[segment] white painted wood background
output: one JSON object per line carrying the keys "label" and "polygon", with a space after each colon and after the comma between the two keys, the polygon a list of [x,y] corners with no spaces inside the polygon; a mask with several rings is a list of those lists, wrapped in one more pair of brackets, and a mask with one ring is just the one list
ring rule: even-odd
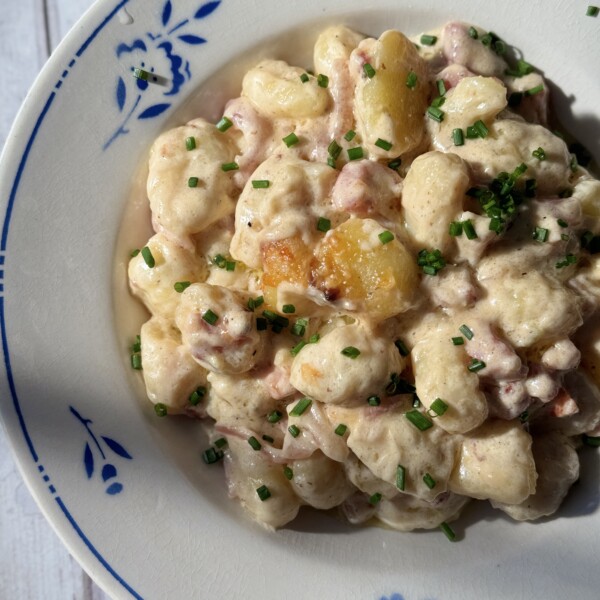
{"label": "white painted wood background", "polygon": [[[4,432],[0,426],[0,600],[107,600],[108,596],[99,589],[69,554],[42,515],[27,489],[17,469]],[[4,144],[12,122],[30,86],[51,52],[94,0],[0,0],[0,72],[2,76],[0,84],[0,150]]]}

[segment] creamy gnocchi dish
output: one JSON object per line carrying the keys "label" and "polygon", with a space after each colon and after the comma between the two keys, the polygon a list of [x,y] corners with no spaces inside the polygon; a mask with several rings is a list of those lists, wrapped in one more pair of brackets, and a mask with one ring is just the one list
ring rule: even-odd
{"label": "creamy gnocchi dish", "polygon": [[240,96],[227,102],[218,124],[199,118],[161,134],[150,150],[147,192],[155,234],[131,256],[129,286],[151,314],[133,347],[132,366],[142,372],[148,396],[159,416],[185,414],[212,423],[203,462],[223,464],[229,492],[257,522],[276,529],[295,519],[301,506],[338,510],[350,523],[380,522],[399,531],[439,527],[453,540],[452,522],[471,499],[485,500],[517,520],[534,520],[554,513],[579,475],[579,449],[600,443],[600,184],[585,168],[585,156],[548,127],[548,85],[540,73],[493,32],[455,21],[412,40],[392,29],[376,39],[336,25],[317,36],[312,70],[275,59],[262,61],[243,76]]}

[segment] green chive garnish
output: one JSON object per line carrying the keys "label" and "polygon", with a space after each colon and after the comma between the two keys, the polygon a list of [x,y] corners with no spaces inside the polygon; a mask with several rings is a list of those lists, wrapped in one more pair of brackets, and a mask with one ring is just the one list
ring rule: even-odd
{"label": "green chive garnish", "polygon": [[342,147],[335,141],[337,140],[332,140],[329,145],[328,148],[328,152],[329,154],[334,160],[338,158],[342,150]]}
{"label": "green chive garnish", "polygon": [[429,106],[427,110],[428,117],[437,122],[442,122],[444,118],[444,112],[437,107],[433,106]]}
{"label": "green chive garnish", "polygon": [[207,464],[213,464],[217,462],[223,458],[223,452],[222,452],[211,447],[204,451],[202,455],[203,461]]}
{"label": "green chive garnish", "polygon": [[537,227],[535,227],[535,228],[532,235],[533,239],[540,242],[546,242],[548,238],[549,234],[549,230],[545,228]]}
{"label": "green chive garnish", "polygon": [[235,271],[236,263],[235,261],[226,261],[225,266],[225,270],[231,272]]}
{"label": "green chive garnish", "polygon": [[268,323],[266,319],[261,317],[257,317],[256,320],[256,327],[257,331],[263,331],[267,330],[267,327]]}
{"label": "green chive garnish", "polygon": [[271,497],[271,493],[267,486],[263,485],[256,489],[256,491],[258,496],[261,501],[265,501],[269,498]]}
{"label": "green chive garnish", "polygon": [[154,410],[156,415],[160,417],[164,417],[168,414],[168,410],[166,405],[163,403],[156,403],[154,406]]}
{"label": "green chive garnish", "polygon": [[436,81],[436,85],[438,92],[439,97],[444,96],[447,90],[446,89],[444,80],[441,79]]}
{"label": "green chive garnish", "polygon": [[286,314],[291,314],[295,313],[295,306],[292,304],[284,304],[282,308],[282,312]]}
{"label": "green chive garnish", "polygon": [[206,394],[207,390],[206,386],[199,386],[189,397],[189,403],[194,406],[197,406]]}
{"label": "green chive garnish", "polygon": [[267,188],[271,185],[269,180],[252,180],[252,187],[256,189],[262,189]]}
{"label": "green chive garnish", "polygon": [[452,542],[456,540],[456,535],[452,528],[445,522],[444,522],[440,524],[440,528],[442,531],[446,536]]}
{"label": "green chive garnish", "polygon": [[405,417],[416,427],[423,432],[433,426],[432,420],[430,420],[418,410],[414,409],[405,413]]}
{"label": "green chive garnish", "polygon": [[317,343],[320,339],[320,334],[318,333],[316,333],[311,336],[310,337],[308,341],[310,342],[308,343]]}
{"label": "green chive garnish", "polygon": [[312,399],[308,397],[304,397],[298,401],[298,402],[290,412],[290,416],[300,416],[309,408],[312,403]]}
{"label": "green chive garnish", "polygon": [[467,220],[462,222],[463,228],[463,230],[467,238],[470,240],[478,238],[478,236],[473,225],[471,220]]}
{"label": "green chive garnish", "polygon": [[140,249],[135,249],[130,252],[130,257],[133,258],[135,257],[140,253]]}
{"label": "green chive garnish", "polygon": [[189,177],[188,182],[188,187],[192,188],[196,188],[197,187],[199,182],[199,178],[197,177],[191,176],[193,177]]}
{"label": "green chive garnish", "polygon": [[256,451],[260,450],[262,446],[260,442],[257,440],[255,436],[252,436],[247,439],[249,445]]}
{"label": "green chive garnish", "polygon": [[300,430],[296,425],[292,425],[288,427],[289,434],[290,433],[295,439],[300,434]]}
{"label": "green chive garnish", "polygon": [[267,442],[271,444],[275,443],[274,442],[274,438],[270,436],[265,434],[266,435],[262,435],[262,439]]}
{"label": "green chive garnish", "polygon": [[151,251],[149,247],[147,246],[146,246],[141,249],[141,254],[144,261],[149,268],[154,268],[155,266],[155,260]]}
{"label": "green chive garnish", "polygon": [[267,417],[268,422],[273,424],[278,422],[282,417],[283,416],[282,412],[278,410],[273,410]]}
{"label": "green chive garnish", "polygon": [[460,146],[464,145],[464,134],[462,129],[460,128],[455,128],[452,133],[454,145],[456,146]]}
{"label": "green chive garnish", "polygon": [[360,354],[360,350],[355,347],[351,346],[348,346],[341,351],[341,354],[352,359],[353,359],[357,358]]}
{"label": "green chive garnish", "polygon": [[375,141],[375,146],[376,146],[386,151],[388,151],[392,148],[392,144],[388,141],[378,138],[376,142]]}
{"label": "green chive garnish", "polygon": [[387,230],[378,234],[378,238],[380,239],[381,243],[385,245],[393,240],[394,240],[394,234]]}
{"label": "green chive garnish", "polygon": [[308,319],[304,318],[299,318],[301,319],[297,319],[295,323],[291,329],[291,333],[297,336],[304,336],[306,328],[308,324]]}
{"label": "green chive garnish", "polygon": [[136,352],[131,354],[131,367],[136,370],[142,370],[142,358],[140,352]]}
{"label": "green chive garnish", "polygon": [[362,147],[358,146],[358,147],[351,148],[347,150],[347,152],[349,160],[355,160],[362,159],[364,155]]}
{"label": "green chive garnish", "polygon": [[320,216],[317,222],[317,230],[323,232],[327,232],[331,227],[331,221],[328,219]]}
{"label": "green chive garnish", "polygon": [[529,95],[529,96],[537,94],[543,91],[544,87],[541,83],[533,88],[530,89],[524,92],[525,95]]}
{"label": "green chive garnish", "polygon": [[349,142],[356,136],[356,132],[354,130],[350,130],[344,135],[344,139]]}
{"label": "green chive garnish", "polygon": [[401,356],[405,357],[409,355],[410,352],[402,340],[398,339],[393,342],[399,351]]}
{"label": "green chive garnish", "polygon": [[291,147],[299,142],[299,137],[298,139],[297,135],[293,132],[282,138],[282,140],[286,145],[287,147]]}
{"label": "green chive garnish", "polygon": [[586,12],[586,16],[595,17],[597,17],[600,12],[600,8],[596,6],[590,5],[587,8]]}
{"label": "green chive garnish", "polygon": [[406,86],[411,89],[412,89],[416,86],[418,78],[415,72],[411,71],[408,75],[406,81]]}
{"label": "green chive garnish", "polygon": [[446,404],[441,398],[436,398],[430,407],[430,417],[432,412],[438,416],[442,416],[446,412],[448,408],[448,404]]}
{"label": "green chive garnish", "polygon": [[593,447],[600,447],[600,437],[594,436],[589,436],[583,433],[582,438],[582,442],[587,445]]}
{"label": "green chive garnish", "polygon": [[458,337],[453,337],[451,338],[453,345],[457,346],[460,345],[464,345],[464,338],[461,336],[456,336]]}
{"label": "green chive garnish", "polygon": [[309,81],[309,75],[306,73],[302,73],[304,74],[300,75],[300,78],[303,83],[305,83]]}
{"label": "green chive garnish", "polygon": [[317,77],[317,82],[319,86],[323,88],[327,88],[328,87],[329,79],[326,75],[320,73]]}
{"label": "green chive garnish", "polygon": [[380,502],[382,498],[382,494],[378,492],[377,492],[370,496],[368,503],[374,506],[376,505]]}
{"label": "green chive garnish", "polygon": [[436,483],[436,482],[433,478],[429,473],[425,473],[424,477],[423,475],[423,480],[426,485],[429,489],[433,489],[435,487]]}
{"label": "green chive garnish", "polygon": [[487,127],[483,121],[479,120],[474,123],[473,127],[474,127],[476,131],[478,136],[483,139],[483,138],[487,137],[489,131]]}
{"label": "green chive garnish", "polygon": [[381,404],[381,400],[380,399],[377,395],[372,395],[367,399],[367,403],[371,406],[378,406]]}
{"label": "green chive garnish", "polygon": [[400,167],[401,163],[401,159],[402,158],[398,157],[397,158],[389,162],[387,166],[392,169],[395,170],[396,170]]}
{"label": "green chive garnish", "polygon": [[135,342],[133,343],[131,348],[132,352],[140,352],[141,350],[141,337],[140,335],[136,335]]}
{"label": "green chive garnish", "polygon": [[221,165],[221,169],[225,172],[226,172],[239,169],[239,165],[235,162],[231,162],[229,163],[225,163]]}
{"label": "green chive garnish", "polygon": [[224,116],[223,116],[220,121],[216,124],[216,127],[219,131],[224,132],[228,130],[233,124],[233,123],[228,117]]}
{"label": "green chive garnish", "polygon": [[564,228],[568,227],[568,223],[562,219],[558,219],[557,222],[560,227]]}
{"label": "green chive garnish", "polygon": [[478,39],[478,33],[476,29],[472,26],[470,28],[469,26],[468,35],[473,39]]}
{"label": "green chive garnish", "polygon": [[437,37],[435,36],[425,34],[421,36],[420,41],[421,44],[426,46],[430,46],[434,45],[437,41]]}
{"label": "green chive garnish", "polygon": [[186,149],[189,151],[194,150],[196,147],[196,141],[195,137],[187,137],[185,141]]}
{"label": "green chive garnish", "polygon": [[301,351],[303,347],[307,345],[307,341],[302,340],[290,350],[291,355],[293,356],[297,356],[297,354]]}
{"label": "green chive garnish", "polygon": [[219,318],[217,314],[212,311],[212,310],[208,309],[202,316],[202,319],[211,325],[213,325],[217,322],[218,318]]}
{"label": "green chive garnish", "polygon": [[283,469],[283,473],[287,480],[292,480],[293,476],[293,471],[290,467],[286,466]]}
{"label": "green chive garnish", "polygon": [[485,368],[486,367],[486,363],[482,361],[477,359],[473,359],[471,363],[468,366],[468,370],[471,372],[475,373]]}
{"label": "green chive garnish", "polygon": [[348,428],[347,425],[343,424],[340,424],[335,428],[334,433],[339,436],[344,436]]}
{"label": "green chive garnish", "polygon": [[398,465],[396,475],[396,486],[399,490],[403,491],[405,490],[406,476],[406,469],[403,465]]}
{"label": "green chive garnish", "polygon": [[454,221],[450,223],[449,228],[449,235],[456,237],[462,235],[463,229],[462,223],[460,222]]}
{"label": "green chive garnish", "polygon": [[218,448],[220,449],[226,446],[227,445],[227,441],[226,438],[222,437],[216,440],[215,439],[214,445]]}
{"label": "green chive garnish", "polygon": [[469,340],[471,340],[474,336],[474,334],[472,330],[465,324],[464,324],[459,327],[459,331]]}
{"label": "green chive garnish", "polygon": [[536,158],[541,161],[543,161],[547,159],[546,154],[543,148],[539,147],[533,151],[532,152],[532,156]]}
{"label": "green chive garnish", "polygon": [[363,65],[363,69],[365,73],[368,78],[373,78],[376,74],[376,70],[374,69],[370,63],[366,63]]}

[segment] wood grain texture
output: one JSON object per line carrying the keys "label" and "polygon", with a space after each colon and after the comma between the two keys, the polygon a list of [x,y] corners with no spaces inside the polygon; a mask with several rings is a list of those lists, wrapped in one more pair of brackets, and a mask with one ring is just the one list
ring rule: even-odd
{"label": "wood grain texture", "polygon": [[[0,599],[15,600],[108,600],[108,596],[98,588],[70,555],[41,513],[28,491],[19,473],[8,445],[4,430],[0,426]],[[29,88],[51,52],[90,5],[93,0],[0,0],[2,5],[0,17],[0,70],[2,77],[0,88],[0,150],[4,145],[12,123]]]}

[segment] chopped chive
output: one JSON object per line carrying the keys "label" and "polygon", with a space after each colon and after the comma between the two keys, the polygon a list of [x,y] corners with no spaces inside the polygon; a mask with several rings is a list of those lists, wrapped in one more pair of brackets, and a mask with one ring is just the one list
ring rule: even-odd
{"label": "chopped chive", "polygon": [[363,148],[359,146],[357,147],[347,149],[348,159],[352,161],[353,160],[355,160],[362,159],[364,155]]}
{"label": "chopped chive", "polygon": [[156,415],[160,417],[162,417],[167,416],[168,412],[167,406],[163,403],[156,403],[154,406],[154,410]]}
{"label": "chopped chive", "polygon": [[255,436],[250,436],[247,441],[250,446],[256,451],[260,450],[262,446],[260,442],[257,440]]}
{"label": "chopped chive", "polygon": [[141,254],[144,261],[146,265],[150,268],[154,268],[155,266],[155,260],[151,251],[149,247],[147,246],[146,246],[141,249]]}
{"label": "chopped chive", "polygon": [[349,142],[353,140],[356,135],[356,133],[354,130],[350,130],[344,135],[344,139]]}
{"label": "chopped chive", "polygon": [[307,342],[303,340],[299,341],[290,351],[291,355],[295,357],[301,351],[303,347],[307,345]]}
{"label": "chopped chive", "polygon": [[582,442],[586,445],[593,447],[600,447],[600,437],[583,434],[582,437]]}
{"label": "chopped chive", "polygon": [[231,162],[229,163],[225,163],[221,165],[221,169],[225,172],[226,172],[239,169],[239,165],[235,162]]}
{"label": "chopped chive", "polygon": [[140,249],[135,249],[130,252],[130,257],[133,258],[135,257],[140,253]]}
{"label": "chopped chive", "polygon": [[449,228],[449,235],[456,237],[462,235],[463,230],[463,226],[461,222],[454,221],[450,223]]}
{"label": "chopped chive", "polygon": [[136,335],[135,342],[133,343],[131,348],[132,352],[140,352],[141,350],[141,337],[140,335]]}
{"label": "chopped chive", "polygon": [[189,177],[188,182],[188,187],[192,188],[196,188],[197,187],[199,182],[199,178],[197,177],[191,176],[193,177]]}
{"label": "chopped chive", "polygon": [[525,91],[524,94],[530,96],[537,94],[543,91],[545,87],[541,84],[540,84],[536,86],[535,87]]}
{"label": "chopped chive", "polygon": [[388,141],[378,138],[376,142],[375,141],[375,146],[376,146],[386,151],[388,151],[392,148],[392,144]]}
{"label": "chopped chive", "polygon": [[555,265],[556,268],[560,269],[577,263],[577,257],[572,254],[567,254],[564,260],[562,261],[557,262]]}
{"label": "chopped chive", "polygon": [[459,331],[469,340],[471,340],[474,336],[474,334],[472,330],[465,324],[464,324],[459,327]]}
{"label": "chopped chive", "polygon": [[568,241],[570,239],[569,235],[565,234],[561,234],[561,240],[566,241]]}
{"label": "chopped chive", "polygon": [[545,228],[537,227],[535,227],[535,228],[532,235],[533,239],[540,242],[546,242],[548,238],[549,234],[549,230]]}
{"label": "chopped chive", "polygon": [[225,266],[225,270],[231,272],[235,271],[236,263],[235,261],[226,261]]}
{"label": "chopped chive", "polygon": [[380,502],[382,498],[382,494],[378,492],[377,492],[370,496],[368,503],[374,506],[376,505]]}
{"label": "chopped chive", "polygon": [[217,322],[218,318],[219,318],[217,314],[215,313],[210,309],[208,309],[202,316],[203,320],[211,325],[213,325]]}
{"label": "chopped chive", "polygon": [[329,156],[327,159],[327,165],[334,169],[336,169],[336,159],[332,158],[334,157]]}
{"label": "chopped chive", "polygon": [[195,137],[189,136],[191,137],[187,137],[185,141],[186,149],[189,151],[196,149],[196,141]]}
{"label": "chopped chive", "polygon": [[466,138],[469,139],[475,139],[479,137],[477,131],[474,126],[468,126],[466,129]]}
{"label": "chopped chive", "polygon": [[396,473],[396,487],[401,491],[405,491],[406,475],[406,469],[403,465],[398,465]]}
{"label": "chopped chive", "polygon": [[464,345],[464,338],[461,336],[456,336],[458,337],[453,337],[451,338],[453,345],[457,346],[460,345]]}
{"label": "chopped chive", "polygon": [[440,79],[436,81],[436,85],[438,92],[438,94],[440,97],[445,95],[446,91],[445,83],[443,79]]}
{"label": "chopped chive", "polygon": [[432,412],[438,416],[442,416],[446,412],[448,408],[448,404],[441,399],[437,397],[430,406],[430,417]]}
{"label": "chopped chive", "polygon": [[288,427],[289,434],[290,433],[295,439],[300,434],[300,430],[296,425],[292,425]]}
{"label": "chopped chive", "polygon": [[148,81],[150,74],[149,72],[143,69],[139,68],[134,68],[133,71],[133,76],[137,79],[143,80],[144,81]]}
{"label": "chopped chive", "polygon": [[450,541],[454,542],[456,539],[456,535],[452,528],[445,522],[440,523],[440,528],[445,535]]}
{"label": "chopped chive", "polygon": [[533,179],[527,179],[525,182],[525,196],[533,198],[535,195],[537,188],[537,180],[532,178]]}
{"label": "chopped chive", "polygon": [[469,240],[472,240],[478,238],[478,236],[473,225],[471,220],[467,220],[462,222],[463,228],[463,230],[466,236]]}
{"label": "chopped chive", "polygon": [[481,38],[481,42],[486,46],[491,46],[492,40],[493,39],[491,34],[489,33],[485,33]]}
{"label": "chopped chive", "polygon": [[219,131],[224,132],[228,130],[233,124],[233,123],[228,117],[224,116],[223,116],[220,121],[216,124],[216,127]]}
{"label": "chopped chive", "polygon": [[456,146],[460,146],[464,145],[464,134],[462,129],[460,128],[455,128],[452,133],[454,145]]}
{"label": "chopped chive", "polygon": [[291,480],[293,479],[293,471],[290,467],[286,466],[283,469],[283,473],[286,478],[286,479]]}
{"label": "chopped chive", "polygon": [[437,36],[423,34],[420,39],[421,44],[426,46],[430,46],[434,45],[437,41]]}
{"label": "chopped chive", "polygon": [[577,170],[578,166],[578,160],[576,155],[574,154],[571,155],[570,165],[571,171],[574,172]]}
{"label": "chopped chive", "polygon": [[269,489],[266,485],[263,485],[256,489],[256,491],[258,496],[260,500],[264,502],[265,501],[269,498],[271,497],[271,493]]}
{"label": "chopped chive", "polygon": [[418,77],[416,73],[412,71],[410,71],[407,77],[406,82],[406,86],[411,89],[415,87],[417,83]]}
{"label": "chopped chive", "polygon": [[217,254],[212,260],[213,264],[214,264],[220,268],[225,268],[227,262],[224,256],[220,254]]}
{"label": "chopped chive", "polygon": [[142,370],[142,358],[140,352],[136,352],[131,354],[131,367],[135,370]]}
{"label": "chopped chive", "polygon": [[475,373],[485,368],[486,367],[486,363],[482,361],[474,358],[468,366],[468,370],[471,372]]}
{"label": "chopped chive", "polygon": [[382,244],[386,244],[394,240],[394,234],[387,230],[384,231],[378,234],[378,237]]}
{"label": "chopped chive", "polygon": [[312,403],[312,399],[308,397],[304,397],[298,401],[298,402],[290,412],[290,416],[300,416],[309,408]]}
{"label": "chopped chive", "polygon": [[423,475],[423,480],[426,485],[429,489],[432,489],[436,486],[436,482],[437,483],[429,473],[425,473],[424,477]]}
{"label": "chopped chive", "polygon": [[564,228],[568,227],[568,223],[562,219],[559,218],[557,221],[558,225],[563,228]]}
{"label": "chopped chive", "polygon": [[389,162],[387,166],[392,169],[395,170],[396,170],[400,167],[401,163],[401,159],[402,158],[398,157],[397,158]]}
{"label": "chopped chive", "polygon": [[335,428],[334,433],[339,436],[344,436],[348,428],[346,424],[341,423]]}
{"label": "chopped chive", "polygon": [[317,230],[325,233],[331,229],[331,221],[328,219],[320,216],[317,222]]}
{"label": "chopped chive", "polygon": [[364,63],[363,68],[364,72],[368,78],[372,78],[376,75],[376,71],[372,66],[370,63]]}
{"label": "chopped chive", "polygon": [[309,75],[306,73],[302,73],[300,76],[300,81],[301,79],[302,83],[305,83],[309,81]]}
{"label": "chopped chive", "polygon": [[204,386],[200,386],[189,396],[188,400],[191,405],[197,406],[204,397],[208,389]]}
{"label": "chopped chive", "polygon": [[291,329],[291,333],[297,336],[303,336],[305,332],[306,328],[308,324],[308,319],[302,318],[297,319],[295,323]]}
{"label": "chopped chive", "polygon": [[264,310],[262,314],[271,323],[279,325],[286,328],[289,324],[289,319],[272,311],[268,310]]}
{"label": "chopped chive", "polygon": [[269,180],[252,180],[252,187],[256,189],[262,189],[267,188],[271,185]]}
{"label": "chopped chive", "polygon": [[308,341],[310,343],[317,343],[320,339],[320,334],[318,333],[316,333],[311,336],[310,337]]}
{"label": "chopped chive", "polygon": [[506,49],[506,45],[502,40],[498,40],[494,42],[494,50],[498,55],[502,55],[506,53],[507,47]]}
{"label": "chopped chive", "polygon": [[328,152],[329,154],[334,160],[338,158],[342,150],[342,147],[338,144],[336,140],[334,140],[336,139],[332,140],[328,146]]}
{"label": "chopped chive", "polygon": [[532,152],[532,156],[536,158],[541,161],[545,161],[547,157],[545,152],[543,148],[539,147],[533,151]]}
{"label": "chopped chive", "polygon": [[472,26],[470,28],[469,26],[468,35],[473,39],[478,39],[478,32],[476,28]]}
{"label": "chopped chive", "polygon": [[317,77],[317,83],[319,87],[326,88],[328,87],[329,79],[326,75],[320,73]]}
{"label": "chopped chive", "polygon": [[282,138],[282,140],[286,145],[287,147],[291,147],[299,142],[299,137],[298,139],[297,135],[293,132]]}
{"label": "chopped chive", "polygon": [[263,440],[271,444],[275,443],[274,442],[274,438],[270,436],[265,434],[266,435],[262,435],[262,440]]}
{"label": "chopped chive", "polygon": [[488,136],[489,130],[485,124],[482,120],[479,120],[475,122],[473,126],[477,132],[478,136],[483,139],[484,138]]}
{"label": "chopped chive", "polygon": [[499,235],[501,233],[504,227],[504,223],[503,220],[497,217],[492,217],[490,221],[488,229],[495,232]]}
{"label": "chopped chive", "polygon": [[381,402],[380,398],[376,395],[372,395],[367,399],[367,403],[371,406],[378,406],[382,403]]}
{"label": "chopped chive", "polygon": [[442,96],[438,96],[432,100],[431,105],[433,107],[440,108],[445,102],[446,98]]}
{"label": "chopped chive", "polygon": [[295,313],[295,306],[292,304],[284,304],[282,308],[282,312],[286,314],[291,314]]}
{"label": "chopped chive", "polygon": [[255,298],[249,298],[247,304],[248,309],[250,310],[254,310],[259,307],[264,303],[264,298],[262,295]]}
{"label": "chopped chive", "polygon": [[427,110],[427,113],[429,117],[430,118],[438,123],[443,121],[444,117],[444,112],[437,107],[433,106],[429,106]]}
{"label": "chopped chive", "polygon": [[433,422],[429,419],[418,410],[414,408],[413,410],[406,412],[404,416],[416,427],[423,432],[433,426]]}
{"label": "chopped chive", "polygon": [[273,424],[276,423],[281,420],[282,416],[283,416],[282,412],[278,410],[275,410],[270,413],[267,417],[268,422]]}
{"label": "chopped chive", "polygon": [[600,12],[600,8],[596,6],[590,5],[587,8],[586,12],[586,16],[595,17],[597,17]]}
{"label": "chopped chive", "polygon": [[263,331],[267,330],[267,323],[268,323],[266,319],[261,317],[257,317],[256,320],[256,327],[257,331]]}
{"label": "chopped chive", "polygon": [[341,352],[341,354],[352,359],[353,359],[357,358],[360,354],[360,350],[355,347],[351,346],[349,346],[344,348]]}
{"label": "chopped chive", "polygon": [[217,462],[223,458],[223,452],[222,452],[211,447],[204,451],[202,455],[203,461],[207,464],[213,464]]}
{"label": "chopped chive", "polygon": [[401,356],[405,357],[409,355],[410,352],[402,340],[398,339],[393,342],[399,351]]}

